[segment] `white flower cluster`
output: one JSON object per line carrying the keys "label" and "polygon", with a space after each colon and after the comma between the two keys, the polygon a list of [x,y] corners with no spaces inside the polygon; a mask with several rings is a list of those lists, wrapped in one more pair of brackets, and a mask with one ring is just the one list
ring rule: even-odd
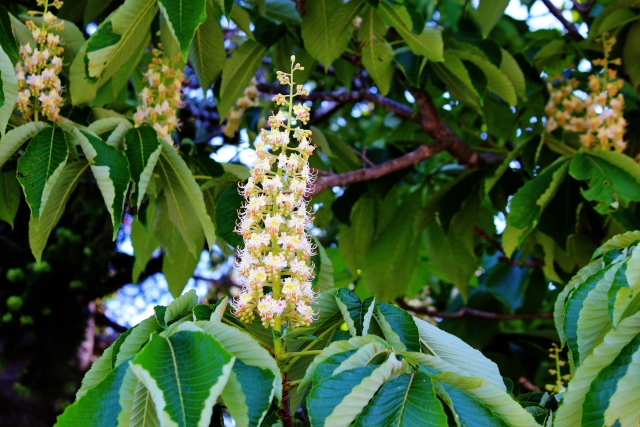
{"label": "white flower cluster", "polygon": [[176,113],[177,109],[182,106],[182,95],[183,71],[172,66],[178,59],[166,58],[160,46],[151,50],[153,57],[144,76],[145,86],[139,95],[140,102],[133,117],[136,128],[145,123],[152,125],[160,137],[173,144],[172,133],[179,125]]}
{"label": "white flower cluster", "polygon": [[246,109],[250,107],[259,106],[258,90],[256,86],[256,79],[254,76],[249,85],[244,91],[243,96],[237,100],[235,104],[226,115],[227,122],[223,127],[223,134],[231,138],[239,128],[242,117]]}
{"label": "white flower cluster", "polygon": [[[53,34],[52,30],[62,31],[64,27],[64,22],[58,22],[57,17],[47,10],[51,7],[60,8],[64,2],[57,0],[50,3],[49,0],[38,0],[37,4],[44,7],[42,14],[42,24],[40,28],[32,21],[27,21],[26,26],[30,30],[38,47],[34,48],[28,44],[21,45],[19,52],[21,60],[17,63],[15,69],[19,90],[16,102],[16,108],[22,115],[23,119],[28,120],[33,116],[36,121],[40,119],[39,115],[42,114],[45,118],[54,122],[59,122],[59,111],[64,99],[61,96],[63,89],[58,75],[61,71],[63,63],[60,56],[64,52],[59,35]],[[41,12],[30,11],[30,15],[37,15]]]}
{"label": "white flower cluster", "polygon": [[616,79],[617,71],[609,68],[609,64],[615,64],[620,65],[620,59],[609,60],[608,56],[615,42],[615,37],[604,40],[605,59],[591,61],[596,66],[601,66],[605,68],[601,74],[588,76],[588,94],[585,100],[579,98],[573,93],[579,86],[579,82],[575,79],[568,79],[561,87],[555,88],[549,83],[550,99],[545,109],[548,118],[545,127],[550,133],[558,127],[580,134],[580,141],[584,148],[593,148],[601,150],[613,150],[621,152],[626,148],[626,143],[623,139],[627,123],[623,115],[625,101],[623,95],[619,91],[622,87],[624,82],[620,79]]}
{"label": "white flower cluster", "polygon": [[[310,305],[315,297],[311,282],[313,275],[313,264],[309,261],[315,250],[307,231],[312,222],[304,196],[315,179],[307,161],[315,148],[311,143],[311,131],[298,127],[292,128],[293,121],[306,124],[309,119],[309,108],[302,104],[293,105],[294,96],[309,94],[300,84],[294,94],[293,72],[302,68],[292,55],[291,74],[278,72],[278,79],[281,84],[289,86],[289,95],[276,95],[272,100],[289,111],[280,111],[268,119],[270,130],[262,130],[256,143],[256,158],[251,176],[246,184],[240,187],[240,192],[246,199],[236,231],[243,236],[245,246],[239,253],[239,261],[236,265],[243,279],[243,289],[241,295],[232,302],[236,314],[244,323],[251,323],[257,313],[265,327],[285,327],[291,329],[312,324],[314,313]],[[265,287],[271,287],[271,294],[265,292]]]}

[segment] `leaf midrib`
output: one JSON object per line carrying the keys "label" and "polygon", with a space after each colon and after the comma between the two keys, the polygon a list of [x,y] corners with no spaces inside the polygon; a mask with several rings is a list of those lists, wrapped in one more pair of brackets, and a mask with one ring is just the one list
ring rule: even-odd
{"label": "leaf midrib", "polygon": [[182,410],[183,425],[186,427],[187,425],[186,418],[186,414],[183,396],[182,395],[181,385],[177,365],[177,361],[173,347],[169,338],[165,338],[168,344],[170,349],[173,362],[174,369],[178,391],[181,406]]}

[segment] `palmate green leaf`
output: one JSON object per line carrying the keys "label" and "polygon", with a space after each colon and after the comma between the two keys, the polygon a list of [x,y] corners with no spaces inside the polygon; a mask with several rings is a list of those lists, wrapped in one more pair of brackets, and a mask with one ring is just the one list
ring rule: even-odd
{"label": "palmate green leaf", "polygon": [[414,317],[413,319],[417,327],[421,342],[425,348],[426,352],[438,357],[445,362],[458,368],[463,372],[471,376],[482,378],[493,384],[502,390],[506,390],[497,365],[492,361],[484,356],[481,352],[473,348],[457,337],[447,333],[435,326],[420,319]]}
{"label": "palmate green leaf", "polygon": [[321,292],[329,290],[334,287],[333,266],[329,257],[328,257],[325,249],[320,242],[314,239],[317,249],[319,260],[316,264],[316,270],[315,277],[313,281],[314,286]]}
{"label": "palmate green leaf", "polygon": [[239,360],[237,360],[231,373],[227,384],[221,396],[230,413],[237,425],[250,426],[259,426],[269,410],[273,396],[273,382],[274,374],[267,369],[262,369],[255,366],[247,365]]}
{"label": "palmate green leaf", "polygon": [[226,52],[224,48],[224,38],[220,22],[220,15],[209,2],[207,2],[206,11],[207,18],[197,29],[190,47],[189,54],[189,58],[193,67],[199,82],[203,90],[210,88],[223,70],[226,59]]}
{"label": "palmate green leaf", "polygon": [[440,79],[445,83],[453,98],[458,100],[470,106],[480,113],[480,106],[482,103],[477,90],[472,81],[468,70],[465,66],[461,59],[447,49],[443,54],[444,63],[440,64],[432,64],[434,70]]}
{"label": "palmate green leaf", "polygon": [[190,242],[193,246],[194,252],[187,246],[179,230],[170,219],[170,213],[165,194],[166,193],[162,193],[156,203],[156,216],[153,225],[154,234],[164,250],[163,267],[162,271],[168,283],[169,289],[173,296],[177,297],[181,294],[184,287],[193,274],[199,260],[199,256],[204,244],[204,235],[201,227],[195,223],[194,232],[194,237]]}
{"label": "palmate green leaf", "polygon": [[162,425],[176,425],[182,427],[192,426],[205,427],[209,425],[214,403],[226,384],[236,359],[218,343],[211,335],[201,331],[179,330],[170,336],[161,336],[154,332],[149,342],[130,364],[131,369],[151,394],[158,417]]}
{"label": "palmate green leaf", "polygon": [[14,171],[0,171],[0,220],[9,223],[13,230],[15,216],[18,210],[20,199],[20,185],[16,178],[16,175]]}
{"label": "palmate green leaf", "polygon": [[484,58],[471,52],[455,49],[449,49],[448,51],[462,60],[470,61],[479,68],[480,68],[487,78],[487,87],[494,92],[504,100],[511,106],[517,105],[517,96],[513,85],[510,80],[500,69]]}
{"label": "palmate green leaf", "polygon": [[558,296],[554,305],[554,320],[559,337],[561,346],[563,346],[566,341],[563,325],[566,310],[565,309],[567,299],[572,291],[589,277],[593,275],[604,266],[601,259],[598,259],[591,262],[577,272],[575,276],[568,282]]}
{"label": "palmate green leaf", "polygon": [[11,60],[0,44],[0,79],[2,83],[0,89],[2,93],[2,102],[0,106],[0,134],[4,137],[8,121],[12,113],[17,98],[18,90],[18,83]]}
{"label": "palmate green leaf", "polygon": [[[328,68],[334,60],[338,58],[347,45],[351,34],[348,18],[353,10],[361,8],[362,2],[352,2],[344,4],[341,0],[317,0],[309,3],[302,22],[301,33],[305,48],[308,53]],[[347,19],[338,19],[339,15]]]}
{"label": "palmate green leaf", "polygon": [[477,11],[477,21],[480,27],[483,37],[487,37],[503,15],[504,11],[510,0],[480,0]]}
{"label": "palmate green leaf", "polygon": [[[137,283],[141,273],[145,270],[146,266],[159,244],[153,231],[153,224],[155,217],[156,211],[154,198],[150,198],[149,204],[145,210],[138,215],[131,226],[131,231],[130,236],[135,258],[132,274],[132,279],[133,283]],[[146,219],[144,222],[140,220],[140,215],[145,215]]]}
{"label": "palmate green leaf", "polygon": [[132,205],[139,206],[141,204],[154,169],[159,158],[162,147],[155,130],[150,125],[143,125],[136,128],[129,128],[124,136],[125,140],[125,152],[129,162],[133,184],[131,193]]}
{"label": "palmate green leaf", "polygon": [[46,206],[50,194],[66,163],[68,156],[66,135],[62,128],[56,127],[43,127],[31,140],[24,153],[18,161],[17,173],[18,179],[24,191],[27,202],[31,210],[31,218],[38,218]]}
{"label": "palmate green leaf", "polygon": [[196,253],[196,248],[192,241],[189,241],[189,236],[195,235],[193,229],[201,228],[204,232],[209,248],[215,244],[215,231],[213,223],[206,210],[202,193],[191,172],[184,161],[169,143],[162,140],[162,150],[156,171],[160,174],[168,204],[170,218],[178,228],[194,256],[201,250]]}
{"label": "palmate green leaf", "polygon": [[[602,420],[602,406],[624,411],[616,413],[606,411],[608,425],[613,425],[617,417],[630,410],[637,411],[640,407],[631,405],[624,408],[617,405],[629,402],[627,399],[637,398],[637,394],[630,393],[629,382],[625,381],[625,387],[619,388],[620,378],[625,375],[631,360],[637,358],[637,349],[640,342],[640,313],[622,320],[615,330],[611,330],[575,372],[563,397],[562,404],[557,411],[555,419],[555,425],[562,426],[586,426],[591,421],[595,425],[604,425],[598,419]],[[637,412],[633,423],[627,422],[620,425],[625,427],[635,425],[638,419]],[[636,383],[631,389],[637,387],[637,377],[633,377],[631,381]],[[635,353],[636,357],[628,357]],[[599,376],[601,381],[595,382]],[[608,378],[609,382],[602,382]],[[615,390],[614,396],[610,393]]]}
{"label": "palmate green leaf", "polygon": [[[69,70],[69,92],[72,105],[77,106],[87,104],[95,98],[98,89],[98,85],[88,79],[85,69],[85,59],[88,43],[87,41],[80,49],[74,60],[71,64]],[[100,25],[104,25],[106,21]]]}
{"label": "palmate green leaf", "polygon": [[198,302],[198,297],[195,290],[192,289],[178,297],[170,303],[165,312],[164,319],[165,325],[176,319],[181,315],[185,314],[190,313],[192,309]]}
{"label": "palmate green leaf", "polygon": [[78,140],[89,163],[93,174],[99,187],[108,210],[112,219],[113,231],[113,240],[117,237],[118,231],[120,226],[126,194],[128,189],[130,178],[130,171],[128,161],[124,152],[108,145],[100,138],[90,133],[74,129],[74,134]]}
{"label": "palmate green leaf", "polygon": [[159,0],[158,5],[167,21],[172,34],[178,42],[180,47],[180,52],[186,62],[190,44],[199,25],[203,23],[207,19],[206,4],[206,0]]}
{"label": "palmate green leaf", "polygon": [[75,189],[80,179],[89,166],[86,160],[74,160],[67,163],[64,167],[50,193],[46,206],[41,211],[40,218],[31,218],[29,225],[29,243],[33,254],[38,262],[41,260],[43,252],[49,237],[64,212],[67,203],[71,194]]}
{"label": "palmate green leaf", "polygon": [[553,197],[559,186],[563,180],[569,167],[569,159],[561,158],[546,168],[533,179],[529,181],[516,192],[510,203],[510,212],[507,218],[507,227],[511,233],[519,230],[516,235],[514,240],[510,240],[508,245],[503,239],[505,254],[510,257],[516,248],[535,227],[539,221],[541,213]]}
{"label": "palmate green leaf", "polygon": [[218,235],[230,245],[235,247],[243,245],[243,240],[241,236],[235,232],[236,226],[238,219],[238,212],[244,202],[244,198],[238,192],[237,186],[232,184],[221,194],[215,208],[215,224]]}
{"label": "palmate green leaf", "polygon": [[574,156],[569,171],[572,176],[579,180],[588,181],[589,189],[581,191],[586,200],[598,202],[594,209],[602,214],[606,214],[621,207],[627,207],[630,201],[640,201],[640,166],[630,157],[621,153],[609,151],[592,150],[579,153]]}
{"label": "palmate green leaf", "polygon": [[4,6],[0,5],[0,44],[13,63],[11,64],[16,64],[19,59],[19,54],[18,45],[15,39],[12,28],[11,19],[7,10]]}
{"label": "palmate green leaf", "polygon": [[218,105],[218,110],[221,120],[223,120],[230,108],[242,94],[255,74],[267,49],[261,44],[252,40],[247,40],[239,46],[230,59],[226,61],[222,74],[222,78],[220,90],[220,97]]}
{"label": "palmate green leaf", "polygon": [[[391,301],[396,297],[403,294],[410,280],[417,265],[418,241],[414,234],[413,225],[419,202],[416,198],[420,195],[418,191],[395,210],[394,219],[385,227],[380,230],[376,238],[366,250],[365,265],[362,271],[362,283],[369,294],[376,295],[381,301]],[[395,286],[388,285],[393,282]]]}
{"label": "palmate green leaf", "polygon": [[437,427],[447,425],[447,417],[441,404],[436,395],[433,382],[427,374],[420,372],[413,373],[403,373],[390,379],[384,383],[378,392],[358,417],[353,425],[359,427],[378,425],[390,425],[402,427],[416,426]]}
{"label": "palmate green leaf", "polygon": [[145,38],[149,30],[151,22],[158,11],[157,1],[153,0],[126,0],[99,28],[88,40],[85,59],[87,76],[91,79],[100,79],[101,82],[105,82],[119,70],[136,51],[140,40]]}
{"label": "palmate green leaf", "polygon": [[354,275],[360,270],[366,266],[366,256],[373,238],[375,228],[374,223],[376,208],[375,194],[368,192],[358,199],[351,210],[350,219],[350,226],[342,225],[338,234],[339,248],[346,265]]}
{"label": "palmate green leaf", "polygon": [[411,31],[411,19],[408,13],[404,7],[398,6],[394,7],[382,1],[379,6],[380,11],[385,20],[390,26],[394,27],[413,52],[417,55],[425,56],[428,60],[438,62],[444,61],[443,54],[443,44],[441,32],[433,27],[425,26],[422,33],[418,35]]}
{"label": "palmate green leaf", "polygon": [[67,407],[62,415],[58,416],[57,422],[54,426],[63,427],[67,426],[71,427],[82,426],[93,427],[112,426],[116,424],[118,414],[121,409],[119,402],[119,392],[124,376],[128,369],[128,364],[123,364],[108,373],[103,380],[88,390],[71,405]]}
{"label": "palmate green leaf", "polygon": [[314,383],[308,397],[307,404],[310,422],[315,426],[345,427],[350,425],[368,403],[384,382],[397,373],[403,368],[403,364],[396,359],[394,355],[390,354],[386,361],[379,365],[370,365],[363,367],[359,367],[342,372]]}
{"label": "palmate green leaf", "polygon": [[383,39],[386,32],[386,28],[383,20],[379,13],[372,7],[368,7],[363,14],[363,18],[358,33],[358,39],[362,46],[362,61],[365,68],[371,76],[378,87],[382,95],[386,95],[390,89],[394,71],[393,64],[394,56],[392,47]]}

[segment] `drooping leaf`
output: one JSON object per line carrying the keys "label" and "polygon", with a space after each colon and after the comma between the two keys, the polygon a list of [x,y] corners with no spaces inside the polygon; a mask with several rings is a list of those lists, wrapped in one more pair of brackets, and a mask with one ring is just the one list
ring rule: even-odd
{"label": "drooping leaf", "polygon": [[20,186],[18,182],[14,171],[0,171],[0,220],[9,223],[13,229],[15,216],[18,210],[20,199]]}
{"label": "drooping leaf", "polygon": [[31,210],[31,218],[39,218],[45,208],[51,192],[66,163],[68,156],[66,135],[62,128],[56,127],[43,127],[31,140],[24,153],[18,161],[17,176],[20,183],[23,188],[27,202]]}
{"label": "drooping leaf", "polygon": [[396,29],[400,35],[412,51],[417,55],[425,56],[428,60],[438,62],[444,61],[443,54],[443,44],[441,32],[433,27],[425,26],[421,34],[415,34],[411,29],[411,19],[406,9],[400,6],[394,7],[382,1],[379,7],[380,11],[388,24]]}
{"label": "drooping leaf", "polygon": [[362,46],[362,59],[364,67],[371,76],[378,87],[382,95],[386,95],[390,89],[394,71],[392,63],[394,58],[392,47],[384,40],[386,29],[383,19],[374,8],[370,7],[363,13],[363,17],[358,34],[358,39]]}
{"label": "drooping leaf", "polygon": [[325,249],[320,242],[316,242],[319,259],[316,265],[316,272],[313,281],[313,285],[316,286],[319,291],[326,291],[331,289],[334,287],[333,266],[331,261],[327,254]]}
{"label": "drooping leaf", "polygon": [[132,274],[133,283],[137,283],[141,273],[145,270],[147,264],[152,257],[154,251],[158,248],[159,244],[156,238],[152,227],[155,217],[156,211],[155,204],[155,200],[151,199],[148,207],[138,216],[145,215],[146,221],[142,221],[138,217],[131,226],[131,232],[130,236],[135,258]]}
{"label": "drooping leaf", "polygon": [[18,45],[15,39],[13,32],[9,13],[4,6],[0,5],[0,44],[6,53],[10,58],[14,65],[19,59],[19,54]]}
{"label": "drooping leaf", "polygon": [[218,14],[211,5],[207,1],[206,11],[207,17],[203,24],[198,27],[196,31],[190,47],[189,58],[193,66],[199,82],[203,90],[210,88],[223,70],[226,59],[226,53],[224,47],[224,38]]}
{"label": "drooping leaf", "polygon": [[131,194],[131,200],[133,205],[140,206],[150,179],[159,157],[162,149],[157,133],[151,126],[143,125],[136,128],[131,128],[124,134],[125,142],[125,152],[129,162],[133,184]]}
{"label": "drooping leaf", "polygon": [[482,36],[486,38],[501,18],[509,2],[508,0],[481,0],[479,3],[477,13],[477,20],[482,32]]}
{"label": "drooping leaf", "polygon": [[49,237],[64,212],[67,203],[71,194],[75,189],[80,179],[90,165],[84,160],[78,160],[74,161],[69,161],[62,170],[58,179],[51,190],[49,198],[45,207],[41,211],[40,217],[31,219],[29,225],[29,243],[34,256],[38,262],[41,260],[43,252]]}
{"label": "drooping leaf", "polygon": [[222,78],[220,90],[220,99],[217,107],[222,121],[231,107],[241,95],[255,74],[267,49],[261,44],[252,40],[247,40],[239,46],[230,59],[226,61],[222,74]]}
{"label": "drooping leaf", "polygon": [[114,241],[117,236],[121,221],[125,199],[129,184],[130,178],[130,170],[128,161],[125,153],[115,148],[108,145],[101,139],[93,134],[75,129],[74,132],[90,165],[93,174],[99,187],[112,220]]}
{"label": "drooping leaf", "polygon": [[134,373],[150,392],[161,425],[177,425],[181,427],[194,426],[205,426],[209,424],[214,404],[228,380],[235,358],[228,352],[208,333],[196,331],[180,330],[172,335],[164,336],[153,334],[149,342],[133,360],[130,365]]}
{"label": "drooping leaf", "polygon": [[0,134],[4,137],[8,121],[12,113],[17,98],[18,90],[18,83],[11,60],[4,50],[3,45],[0,44],[0,76],[1,84],[0,88],[1,94],[0,100],[2,101],[0,104]]}
{"label": "drooping leaf", "polygon": [[218,235],[222,238],[229,244],[235,247],[239,246],[243,244],[243,239],[239,234],[235,232],[236,224],[238,220],[238,211],[244,202],[244,198],[239,194],[236,186],[232,184],[222,193],[216,206],[215,218],[216,227]]}
{"label": "drooping leaf", "polygon": [[162,140],[162,150],[158,164],[157,171],[160,175],[166,195],[170,218],[179,230],[191,252],[196,256],[196,247],[191,238],[198,235],[200,229],[202,229],[210,248],[215,242],[215,231],[213,223],[206,210],[202,193],[191,172],[184,161],[169,143]]}
{"label": "drooping leaf", "polygon": [[375,211],[375,196],[370,193],[366,193],[356,201],[352,208],[349,217],[351,224],[341,226],[338,236],[339,243],[339,249],[342,255],[346,265],[354,275],[366,265],[366,256],[372,241],[375,229],[374,225]]}
{"label": "drooping leaf", "polygon": [[524,73],[513,56],[507,51],[501,48],[502,60],[500,66],[500,70],[509,78],[518,96],[526,99],[526,83]]}
{"label": "drooping leaf", "polygon": [[168,22],[170,30],[177,41],[178,41],[183,58],[186,61],[190,45],[197,28],[207,19],[206,4],[206,0],[159,0],[158,4]]}
{"label": "drooping leaf", "polygon": [[[348,29],[351,21],[346,21],[353,9],[358,8],[357,2],[350,2],[345,4],[338,0],[319,0],[308,3],[301,27],[301,33],[305,46],[306,51],[328,68],[334,60],[338,58],[348,43],[351,33]],[[344,15],[346,19],[338,19],[338,16],[342,15],[343,11],[348,12]]]}
{"label": "drooping leaf", "polygon": [[191,248],[186,244],[184,238],[181,234],[179,229],[170,219],[170,212],[165,194],[164,192],[157,200],[156,207],[157,211],[153,226],[154,233],[158,241],[162,246],[164,250],[163,267],[162,271],[168,283],[169,289],[174,297],[178,297],[189,280],[192,276],[199,260],[199,256],[204,244],[204,235],[201,227],[197,223],[193,229],[193,238],[188,242],[192,245]]}
{"label": "drooping leaf", "polygon": [[178,297],[170,303],[165,312],[164,319],[165,324],[168,324],[182,315],[190,313],[192,309],[198,302],[198,296],[195,290],[192,289]]}

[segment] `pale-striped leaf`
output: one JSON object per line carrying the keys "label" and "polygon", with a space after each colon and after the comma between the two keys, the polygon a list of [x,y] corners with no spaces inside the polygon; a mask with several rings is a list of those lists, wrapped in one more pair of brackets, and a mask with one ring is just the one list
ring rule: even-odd
{"label": "pale-striped leaf", "polygon": [[178,43],[184,60],[186,61],[190,45],[197,28],[207,19],[206,4],[206,0],[159,0],[158,4],[167,22],[169,29]]}
{"label": "pale-striped leaf", "polygon": [[169,305],[166,309],[164,316],[165,325],[176,319],[180,316],[189,313],[192,309],[198,302],[198,297],[196,291],[192,289],[178,297],[173,301]]}
{"label": "pale-striped leaf", "polygon": [[131,123],[127,119],[119,117],[109,117],[100,119],[93,122],[87,127],[88,130],[101,137],[104,134],[115,130],[118,126],[122,124],[126,126],[132,127]]}
{"label": "pale-striped leaf", "polygon": [[384,382],[403,369],[403,364],[396,359],[394,355],[390,354],[386,361],[379,365],[370,365],[341,372],[337,374],[314,383],[307,401],[310,422],[315,426],[345,427],[350,425],[369,402]]}
{"label": "pale-striped leaf", "polygon": [[[625,348],[632,350],[633,343],[638,344],[640,331],[640,313],[620,321],[616,329],[610,331],[599,345],[594,348],[591,354],[587,356],[570,381],[567,390],[564,394],[562,404],[556,414],[555,426],[583,426],[599,412],[594,405],[599,400],[606,401],[611,399],[611,392],[619,381],[626,365],[630,363],[626,355],[619,358]],[[606,369],[606,376],[614,383],[593,382]],[[585,409],[586,397],[594,392],[594,397],[589,397],[590,404]],[[615,418],[620,414],[609,414],[610,420]],[[583,416],[588,416],[589,419],[583,420]],[[632,380],[637,382],[637,377]]]}
{"label": "pale-striped leaf", "polygon": [[75,427],[79,426],[88,427],[104,427],[116,425],[118,415],[121,409],[119,402],[119,391],[128,366],[124,364],[109,372],[103,380],[95,386],[87,390],[85,394],[79,398],[71,405],[66,408],[63,414],[59,416],[55,425],[59,427]]}
{"label": "pale-striped leaf", "polygon": [[85,160],[77,160],[73,161],[69,161],[64,167],[51,191],[48,201],[39,218],[31,218],[29,225],[29,241],[32,252],[37,261],[41,260],[42,254],[51,233],[61,217],[72,192],[73,192],[83,174],[90,165]]}
{"label": "pale-striped leaf", "polygon": [[415,34],[411,29],[411,19],[405,8],[401,6],[392,6],[384,2],[380,4],[379,9],[388,24],[396,29],[396,30],[414,53],[418,55],[424,56],[431,61],[439,62],[444,61],[443,54],[443,44],[441,32],[437,29],[427,26],[425,26],[421,34]]}
{"label": "pale-striped leaf", "polygon": [[124,137],[128,130],[132,128],[132,125],[128,121],[124,121],[120,123],[110,134],[105,141],[108,145],[118,149],[124,149]]}
{"label": "pale-striped leaf", "polygon": [[594,254],[594,258],[607,252],[612,249],[620,249],[625,248],[630,246],[634,243],[640,240],[640,230],[635,230],[616,235],[610,239],[597,249]]}
{"label": "pale-striped leaf", "polygon": [[118,366],[136,355],[149,339],[153,333],[161,329],[161,328],[156,319],[155,316],[150,316],[131,329],[119,347],[114,349],[115,352],[110,359],[111,363],[115,357],[115,362],[113,362],[113,366]]}
{"label": "pale-striped leaf", "polygon": [[398,351],[420,351],[421,347],[421,338],[419,328],[411,315],[407,312],[399,308],[387,303],[381,303],[376,305],[375,312],[375,318],[380,326],[384,335],[386,340]]}
{"label": "pale-striped leaf", "polygon": [[2,98],[4,102],[0,106],[0,134],[4,137],[7,124],[13,110],[16,100],[18,92],[18,84],[11,60],[0,45],[0,76],[1,82],[0,89],[2,92]]}
{"label": "pale-striped leaf", "polygon": [[561,346],[564,346],[566,339],[563,328],[566,301],[571,291],[572,291],[588,277],[594,274],[603,267],[602,259],[598,259],[591,262],[581,269],[576,274],[565,286],[558,296],[554,306],[554,320],[559,337]]}
{"label": "pale-striped leaf", "polygon": [[375,425],[385,425],[403,427],[419,426],[430,427],[439,427],[447,425],[447,419],[444,409],[435,392],[433,381],[428,375],[422,372],[403,373],[388,379],[358,417],[353,425],[355,427],[365,427]]}
{"label": "pale-striped leaf", "polygon": [[118,417],[118,427],[160,427],[160,423],[157,417],[150,392],[146,388],[142,382],[138,380],[133,371],[128,370],[124,378],[120,391],[120,405],[122,409]]}
{"label": "pale-striped leaf", "polygon": [[123,212],[125,199],[130,179],[130,174],[129,165],[126,156],[123,152],[108,145],[100,138],[90,133],[74,129],[74,132],[90,165],[93,174],[99,187],[112,220],[113,230],[113,240],[117,237]]}
{"label": "pale-striped leaf", "polygon": [[111,371],[113,366],[112,363],[112,357],[113,347],[108,347],[98,359],[94,361],[89,370],[83,377],[80,389],[76,392],[76,401],[85,395],[89,389],[93,388],[105,378]]}
{"label": "pale-striped leaf", "polygon": [[227,383],[235,358],[227,351],[209,334],[199,331],[179,330],[168,337],[154,334],[149,342],[130,364],[132,370],[150,392],[161,425],[176,425],[180,427],[198,426],[205,427],[209,425],[214,403]]}
{"label": "pale-striped leaf", "polygon": [[45,208],[52,189],[60,175],[66,163],[68,157],[67,138],[62,128],[56,127],[45,127],[33,137],[24,153],[18,161],[17,175],[20,183],[23,188],[27,202],[30,206],[32,218],[38,218]]}
{"label": "pale-striped leaf", "polygon": [[272,371],[243,363],[241,360],[236,360],[228,382],[222,393],[222,397],[230,413],[237,425],[252,427],[259,427],[271,405],[271,401],[274,395],[274,375]]}
{"label": "pale-striped leaf", "polygon": [[141,204],[161,151],[162,147],[155,130],[151,126],[143,125],[139,127],[128,129],[124,135],[125,143],[125,152],[129,162],[133,184],[131,194],[131,201],[132,205],[139,206]]}
{"label": "pale-striped leaf", "polygon": [[220,22],[220,13],[214,9],[213,5],[208,2],[206,10],[207,17],[203,24],[198,27],[196,31],[190,47],[189,57],[201,87],[205,90],[211,87],[222,71],[226,60],[226,53],[224,47],[224,38]]}
{"label": "pale-striped leaf", "polygon": [[[199,223],[204,232],[209,248],[215,244],[215,231],[213,223],[207,212],[202,193],[191,172],[184,161],[169,143],[162,140],[162,150],[157,169],[160,175],[168,202],[169,212],[172,221],[178,228],[188,246],[187,238],[195,233],[189,230]],[[189,226],[185,221],[196,221]],[[195,246],[193,251],[195,255]]]}
{"label": "pale-striped leaf", "polygon": [[145,38],[149,30],[150,25],[158,10],[157,2],[153,0],[126,0],[101,26],[91,37],[87,42],[86,55],[86,72],[90,79],[100,79],[101,82],[105,82],[121,69],[130,57],[135,54],[139,44],[137,41]]}
{"label": "pale-striped leaf", "polygon": [[34,135],[49,125],[44,122],[29,122],[13,129],[6,133],[0,140],[0,167],[2,167],[7,160],[20,148],[20,146]]}
{"label": "pale-striped leaf", "polygon": [[[96,96],[98,86],[95,82],[90,81],[85,71],[85,57],[88,43],[85,43],[80,49],[76,57],[70,66],[69,75],[69,92],[72,105],[77,106],[90,103]],[[105,21],[101,25],[105,25],[107,21]]]}
{"label": "pale-striped leaf", "polygon": [[473,348],[457,337],[447,333],[425,321],[414,317],[414,321],[418,329],[421,341],[428,351],[430,353],[440,358],[446,362],[459,368],[464,372],[471,376],[476,376],[484,379],[501,389],[506,390],[497,365],[477,350]]}

